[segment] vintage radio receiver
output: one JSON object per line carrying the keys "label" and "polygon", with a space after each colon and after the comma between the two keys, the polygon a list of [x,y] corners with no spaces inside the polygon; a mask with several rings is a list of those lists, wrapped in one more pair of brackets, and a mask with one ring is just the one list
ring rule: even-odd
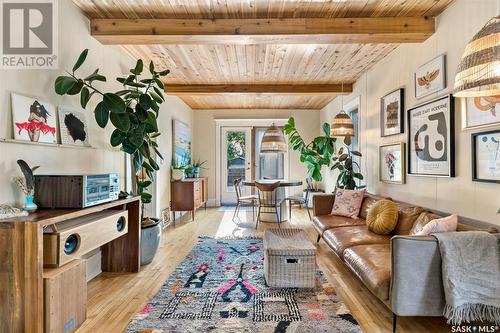
{"label": "vintage radio receiver", "polygon": [[111,201],[118,199],[119,191],[119,178],[117,174],[113,173],[109,174],[81,175],[35,175],[35,203],[42,208],[84,208]]}

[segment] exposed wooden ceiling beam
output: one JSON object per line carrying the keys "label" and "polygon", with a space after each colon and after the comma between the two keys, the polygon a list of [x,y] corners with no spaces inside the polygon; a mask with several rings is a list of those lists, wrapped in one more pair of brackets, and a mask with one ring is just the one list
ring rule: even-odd
{"label": "exposed wooden ceiling beam", "polygon": [[435,32],[435,23],[434,18],[422,17],[367,17],[362,18],[303,18],[281,19],[133,19],[91,19],[91,34],[103,44],[255,44],[334,44],[357,43],[405,43],[422,42]]}
{"label": "exposed wooden ceiling beam", "polygon": [[181,85],[175,84],[173,85],[165,84],[165,92],[168,94],[181,96],[186,95],[241,94],[260,94],[265,95],[269,94],[290,95],[328,96],[331,95],[348,94],[352,92],[353,87],[352,83],[346,83],[342,84],[303,84],[299,85],[295,84],[236,84],[225,85],[227,84],[207,85],[192,84]]}

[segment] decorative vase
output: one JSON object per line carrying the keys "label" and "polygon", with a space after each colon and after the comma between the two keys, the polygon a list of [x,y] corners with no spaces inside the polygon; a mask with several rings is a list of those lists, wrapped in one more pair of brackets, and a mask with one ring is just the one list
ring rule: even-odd
{"label": "decorative vase", "polygon": [[183,180],[185,176],[184,170],[182,169],[173,169],[171,175],[172,179],[176,181],[181,180]]}
{"label": "decorative vase", "polygon": [[196,167],[198,168],[194,168],[193,171],[193,178],[199,178],[200,174],[200,168]]}
{"label": "decorative vase", "polygon": [[23,207],[23,210],[28,212],[29,213],[34,212],[36,211],[38,207],[37,206],[34,202],[33,199],[33,195],[26,195],[25,199],[25,203]]}
{"label": "decorative vase", "polygon": [[145,265],[152,262],[157,251],[158,250],[161,238],[161,219],[151,218],[149,219],[155,222],[154,223],[145,225],[141,225],[141,265]]}

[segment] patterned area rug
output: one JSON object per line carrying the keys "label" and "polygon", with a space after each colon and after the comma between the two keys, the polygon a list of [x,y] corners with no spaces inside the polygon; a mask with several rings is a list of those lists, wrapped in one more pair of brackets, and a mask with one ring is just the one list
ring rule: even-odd
{"label": "patterned area rug", "polygon": [[174,333],[209,332],[236,333],[257,332],[272,333],[336,332],[341,333],[361,332],[359,325],[336,294],[335,290],[318,269],[316,289],[270,288],[265,285],[263,265],[263,242],[259,239],[230,240],[207,238],[201,238],[191,252],[164,284],[155,296],[130,323],[127,332],[154,333]]}

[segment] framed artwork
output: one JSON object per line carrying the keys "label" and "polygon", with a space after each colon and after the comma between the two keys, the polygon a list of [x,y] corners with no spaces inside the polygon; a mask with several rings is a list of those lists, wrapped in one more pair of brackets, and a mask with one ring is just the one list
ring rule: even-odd
{"label": "framed artwork", "polygon": [[189,125],[181,121],[174,119],[173,122],[173,157],[175,161],[178,165],[187,165],[191,163],[191,131]]}
{"label": "framed artwork", "polygon": [[425,103],[409,109],[407,112],[408,122],[408,142],[407,144],[408,174],[413,175],[445,177],[455,177],[454,149],[454,99],[451,94],[443,97]]}
{"label": "framed artwork", "polygon": [[405,89],[401,88],[393,91],[381,98],[381,137],[404,133],[404,90]]}
{"label": "framed artwork", "polygon": [[472,134],[472,180],[475,181],[496,183],[500,184],[500,129],[491,131]]}
{"label": "framed artwork", "polygon": [[468,129],[485,127],[495,125],[500,125],[500,95],[495,96],[481,97],[462,98],[462,127],[464,130]]}
{"label": "framed artwork", "polygon": [[65,107],[60,106],[58,111],[59,117],[59,126],[61,141],[61,143],[67,145],[90,146],[89,141],[89,133],[88,129],[87,116],[85,110],[82,110]]}
{"label": "framed artwork", "polygon": [[420,98],[442,90],[446,87],[445,59],[445,55],[444,54],[435,58],[423,65],[418,68],[414,74],[415,98],[419,99]]}
{"label": "framed artwork", "polygon": [[387,183],[400,184],[405,184],[405,143],[403,142],[379,146],[379,177],[380,181]]}
{"label": "framed artwork", "polygon": [[57,143],[57,128],[56,111],[54,105],[34,98],[12,93],[11,96],[13,125],[14,129],[14,139],[25,141],[49,143]]}

